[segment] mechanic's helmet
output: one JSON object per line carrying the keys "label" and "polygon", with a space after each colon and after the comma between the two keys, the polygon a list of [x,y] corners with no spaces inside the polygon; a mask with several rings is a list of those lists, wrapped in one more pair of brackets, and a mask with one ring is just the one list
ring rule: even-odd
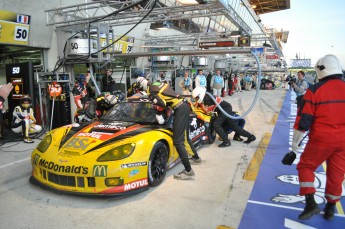
{"label": "mechanic's helmet", "polygon": [[335,55],[329,54],[328,54],[318,60],[314,68],[315,68],[317,75],[318,78],[321,79],[327,76],[334,75],[342,75],[342,68],[339,60]]}
{"label": "mechanic's helmet", "polygon": [[198,103],[202,103],[202,102],[204,98],[206,93],[206,89],[205,89],[202,87],[196,87],[192,92],[192,96],[196,101]]}
{"label": "mechanic's helmet", "polygon": [[146,91],[147,90],[147,86],[148,82],[147,79],[146,79],[143,77],[138,77],[136,81],[138,86],[139,84],[141,88]]}
{"label": "mechanic's helmet", "polygon": [[86,76],[82,74],[78,77],[77,81],[78,79],[78,83],[79,81],[81,83],[86,81]]}
{"label": "mechanic's helmet", "polygon": [[106,96],[105,94],[105,101],[110,104],[113,105],[115,105],[117,103],[118,99],[116,95],[107,94]]}
{"label": "mechanic's helmet", "polygon": [[20,100],[20,102],[21,106],[25,108],[26,109],[30,107],[31,105],[31,97],[28,95],[23,95]]}

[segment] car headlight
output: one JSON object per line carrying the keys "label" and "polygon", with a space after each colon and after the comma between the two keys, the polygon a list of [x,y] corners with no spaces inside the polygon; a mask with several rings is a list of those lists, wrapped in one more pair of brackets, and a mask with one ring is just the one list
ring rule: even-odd
{"label": "car headlight", "polygon": [[49,147],[52,141],[52,137],[49,133],[49,135],[45,136],[42,141],[38,144],[37,149],[38,150],[42,153],[44,153]]}
{"label": "car headlight", "polygon": [[125,144],[109,150],[105,153],[100,156],[97,160],[99,162],[111,161],[120,160],[126,158],[132,154],[135,148],[135,144],[133,143],[129,143],[131,144]]}

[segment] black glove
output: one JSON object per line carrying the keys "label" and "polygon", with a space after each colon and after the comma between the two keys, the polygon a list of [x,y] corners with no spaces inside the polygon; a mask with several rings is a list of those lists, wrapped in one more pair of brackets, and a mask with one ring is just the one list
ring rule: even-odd
{"label": "black glove", "polygon": [[296,158],[296,153],[295,153],[292,151],[291,151],[287,153],[282,160],[282,164],[287,165],[292,165],[292,164]]}

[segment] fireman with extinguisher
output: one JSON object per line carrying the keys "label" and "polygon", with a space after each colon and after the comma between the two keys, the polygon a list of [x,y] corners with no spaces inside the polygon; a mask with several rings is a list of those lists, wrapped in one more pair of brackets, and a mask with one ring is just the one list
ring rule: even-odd
{"label": "fireman with extinguisher", "polygon": [[339,59],[335,56],[330,54],[323,57],[317,61],[315,68],[319,82],[308,88],[302,99],[301,106],[298,110],[294,128],[292,150],[295,154],[298,149],[298,145],[307,130],[309,130],[309,139],[297,165],[298,174],[300,185],[300,195],[305,196],[306,204],[304,210],[299,216],[300,220],[307,219],[320,212],[320,210],[314,199],[314,194],[316,191],[314,186],[315,170],[325,161],[327,161],[325,199],[327,199],[327,203],[324,208],[324,217],[327,221],[333,219],[335,212],[335,206],[342,196],[342,185],[344,180],[345,168],[345,116],[341,111],[345,111],[345,82],[340,78],[343,76],[342,69]]}

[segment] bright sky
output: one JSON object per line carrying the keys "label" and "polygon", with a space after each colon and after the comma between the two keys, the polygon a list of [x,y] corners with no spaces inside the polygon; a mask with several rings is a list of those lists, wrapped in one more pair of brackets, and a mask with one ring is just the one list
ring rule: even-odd
{"label": "bright sky", "polygon": [[293,59],[296,58],[296,53],[302,58],[311,59],[312,67],[313,67],[318,59],[324,55],[329,54],[334,54],[340,59],[343,69],[345,69],[345,0],[290,0],[290,9],[261,15],[262,23],[266,26],[289,31],[289,34],[287,42],[283,47],[283,52],[289,66],[289,58]]}

